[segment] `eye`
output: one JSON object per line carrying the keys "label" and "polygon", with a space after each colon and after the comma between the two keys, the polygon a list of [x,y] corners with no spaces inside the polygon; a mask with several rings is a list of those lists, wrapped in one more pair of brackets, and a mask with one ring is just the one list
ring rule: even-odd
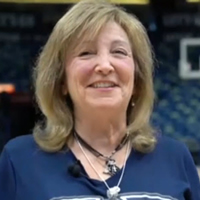
{"label": "eye", "polygon": [[125,55],[125,56],[128,55],[126,51],[124,50],[118,49],[113,51],[114,54]]}
{"label": "eye", "polygon": [[82,51],[79,55],[79,57],[89,56],[90,55],[95,54],[93,52],[85,51],[83,53]]}

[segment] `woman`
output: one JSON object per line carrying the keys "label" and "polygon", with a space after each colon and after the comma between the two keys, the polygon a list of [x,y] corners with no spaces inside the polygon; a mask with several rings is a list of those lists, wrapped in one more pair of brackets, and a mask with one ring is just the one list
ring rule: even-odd
{"label": "woman", "polygon": [[178,142],[159,135],[151,128],[149,120],[153,105],[154,97],[152,78],[153,64],[150,44],[146,32],[138,20],[121,9],[103,1],[96,1],[86,0],[77,4],[68,11],[57,23],[39,58],[35,72],[35,86],[38,103],[46,119],[45,123],[35,126],[33,136],[23,136],[10,141],[5,147],[1,156],[0,167],[0,199],[7,200],[41,200],[98,199],[177,200],[200,200],[200,186],[196,169],[191,157],[186,147]]}

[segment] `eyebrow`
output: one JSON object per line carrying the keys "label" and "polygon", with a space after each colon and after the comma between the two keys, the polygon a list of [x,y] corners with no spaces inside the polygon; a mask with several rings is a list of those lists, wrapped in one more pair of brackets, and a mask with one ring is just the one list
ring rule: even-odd
{"label": "eyebrow", "polygon": [[[119,44],[124,46],[124,45],[128,47],[131,45],[127,42],[123,40],[119,39],[113,41],[112,40],[111,45],[118,45]],[[89,44],[93,44],[96,42],[92,40],[87,40],[80,43],[87,45],[88,44],[91,45]]]}
{"label": "eyebrow", "polygon": [[86,41],[82,41],[78,44],[90,45],[91,44],[95,44],[95,40],[84,40]]}
{"label": "eyebrow", "polygon": [[118,40],[120,39],[112,41],[112,45],[121,45],[125,46],[130,47],[129,43],[123,40]]}

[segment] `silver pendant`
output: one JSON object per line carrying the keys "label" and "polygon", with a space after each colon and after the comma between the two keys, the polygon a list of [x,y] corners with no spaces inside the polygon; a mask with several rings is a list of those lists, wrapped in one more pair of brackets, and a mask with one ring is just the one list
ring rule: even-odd
{"label": "silver pendant", "polygon": [[118,198],[119,194],[119,193],[121,189],[117,186],[110,188],[107,190],[107,195],[108,199],[112,200],[116,200],[120,198]]}
{"label": "silver pendant", "polygon": [[105,168],[104,173],[109,175],[112,176],[116,174],[120,169],[116,164],[116,161],[113,159],[109,158],[106,162],[106,167],[105,165],[106,169]]}

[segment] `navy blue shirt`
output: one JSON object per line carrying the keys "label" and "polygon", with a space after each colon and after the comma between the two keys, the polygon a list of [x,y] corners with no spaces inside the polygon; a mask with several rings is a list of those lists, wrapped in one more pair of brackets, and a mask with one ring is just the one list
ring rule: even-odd
{"label": "navy blue shirt", "polygon": [[[107,189],[104,183],[101,181],[88,178],[87,174],[81,165],[81,177],[73,177],[68,171],[69,166],[75,163],[76,159],[71,150],[53,153],[48,153],[41,150],[37,145],[31,135],[27,136],[21,136],[8,142],[3,151],[0,158],[0,200],[76,200],[81,199],[94,200],[107,199],[106,193]],[[142,154],[132,150],[128,158],[123,179],[120,185],[121,190],[120,195],[120,199],[126,200],[200,200],[200,185],[197,171],[192,158],[187,148],[182,143],[166,137],[159,137],[157,146],[154,151],[148,154]],[[117,185],[122,169],[119,172],[107,180],[108,185],[112,187]]]}

